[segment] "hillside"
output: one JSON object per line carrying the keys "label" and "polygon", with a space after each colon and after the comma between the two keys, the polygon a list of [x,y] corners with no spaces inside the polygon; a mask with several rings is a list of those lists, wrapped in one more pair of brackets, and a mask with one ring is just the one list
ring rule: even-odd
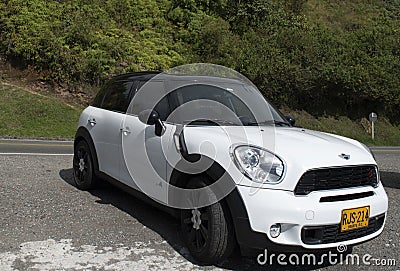
{"label": "hillside", "polygon": [[165,70],[178,65],[197,62],[217,63],[232,68],[244,74],[256,84],[267,98],[279,106],[298,112],[305,112],[316,119],[338,119],[342,116],[358,124],[373,110],[395,125],[400,123],[400,0],[361,0],[347,1],[325,0],[244,0],[240,1],[234,0],[101,0],[79,1],[11,0],[0,2],[0,58],[19,70],[34,69],[39,80],[51,86],[58,91],[75,95],[83,91],[90,98],[96,88],[112,75],[130,71],[155,70]]}
{"label": "hillside", "polygon": [[330,116],[314,117],[305,111],[293,110],[283,108],[282,111],[296,118],[296,125],[313,130],[336,134],[355,139],[369,146],[400,146],[400,126],[395,126],[386,118],[380,118],[375,125],[375,140],[372,140],[371,135],[371,125],[367,118],[363,118],[359,120],[352,120],[346,116]]}

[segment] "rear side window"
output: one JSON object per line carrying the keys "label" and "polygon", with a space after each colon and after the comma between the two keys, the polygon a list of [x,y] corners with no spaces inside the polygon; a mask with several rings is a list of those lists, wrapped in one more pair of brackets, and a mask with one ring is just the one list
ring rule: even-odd
{"label": "rear side window", "polygon": [[[130,99],[130,93],[132,86],[133,82],[129,81],[116,81],[106,85],[104,96],[102,103],[100,107],[104,109],[119,112],[125,113],[129,105]],[[98,96],[101,96],[100,92]],[[96,103],[96,98],[95,101]]]}
{"label": "rear side window", "polygon": [[107,84],[105,84],[99,91],[94,99],[92,104],[91,105],[95,107],[101,108],[101,107],[105,93],[105,92],[107,88]]}

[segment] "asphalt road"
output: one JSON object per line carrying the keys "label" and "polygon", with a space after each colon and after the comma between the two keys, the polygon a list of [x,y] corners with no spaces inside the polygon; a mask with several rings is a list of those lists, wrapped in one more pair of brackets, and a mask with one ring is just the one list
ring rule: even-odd
{"label": "asphalt road", "polygon": [[51,155],[55,154],[60,155],[68,155],[73,153],[73,141],[56,141],[34,140],[22,140],[4,139],[0,139],[0,153],[7,154],[22,154],[20,153],[29,154],[46,154]]}
{"label": "asphalt road", "polygon": [[381,171],[382,180],[389,197],[389,211],[386,227],[382,235],[374,240],[355,247],[353,253],[361,258],[369,253],[373,259],[395,260],[398,266],[377,266],[375,260],[370,260],[371,266],[363,264],[358,265],[326,264],[322,266],[301,266],[293,267],[274,265],[259,266],[255,258],[244,258],[237,255],[215,266],[201,266],[192,259],[180,239],[179,227],[177,221],[168,215],[115,188],[108,186],[89,192],[80,191],[73,186],[71,165],[72,157],[72,142],[0,140],[0,270],[164,270],[215,270],[219,269],[242,270],[400,270],[400,219],[400,148],[385,148],[373,149]]}

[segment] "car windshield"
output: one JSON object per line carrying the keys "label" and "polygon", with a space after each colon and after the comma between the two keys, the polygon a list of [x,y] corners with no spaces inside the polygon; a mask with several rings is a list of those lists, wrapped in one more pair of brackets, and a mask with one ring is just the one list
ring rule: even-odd
{"label": "car windshield", "polygon": [[184,124],[209,125],[243,125],[247,126],[268,125],[290,126],[281,113],[270,104],[265,99],[259,92],[251,86],[244,84],[219,82],[211,84],[191,84],[176,88],[171,94],[177,103],[173,110],[183,106],[184,110],[179,111],[174,118],[174,122],[178,121]]}

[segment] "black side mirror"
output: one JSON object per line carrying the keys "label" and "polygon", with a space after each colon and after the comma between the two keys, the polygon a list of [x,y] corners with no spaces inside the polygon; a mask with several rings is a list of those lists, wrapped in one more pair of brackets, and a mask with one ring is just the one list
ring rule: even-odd
{"label": "black side mirror", "polygon": [[138,117],[141,122],[148,125],[155,125],[155,134],[158,136],[162,136],[164,133],[166,129],[166,128],[159,115],[157,111],[148,109],[149,110],[145,110],[139,113]]}
{"label": "black side mirror", "polygon": [[149,110],[145,110],[139,113],[138,117],[141,122],[148,125],[153,125],[157,123],[160,119],[160,117],[157,111],[152,110],[148,109]]}
{"label": "black side mirror", "polygon": [[285,116],[286,120],[288,121],[291,126],[294,126],[296,121],[294,117],[287,115],[289,116]]}

